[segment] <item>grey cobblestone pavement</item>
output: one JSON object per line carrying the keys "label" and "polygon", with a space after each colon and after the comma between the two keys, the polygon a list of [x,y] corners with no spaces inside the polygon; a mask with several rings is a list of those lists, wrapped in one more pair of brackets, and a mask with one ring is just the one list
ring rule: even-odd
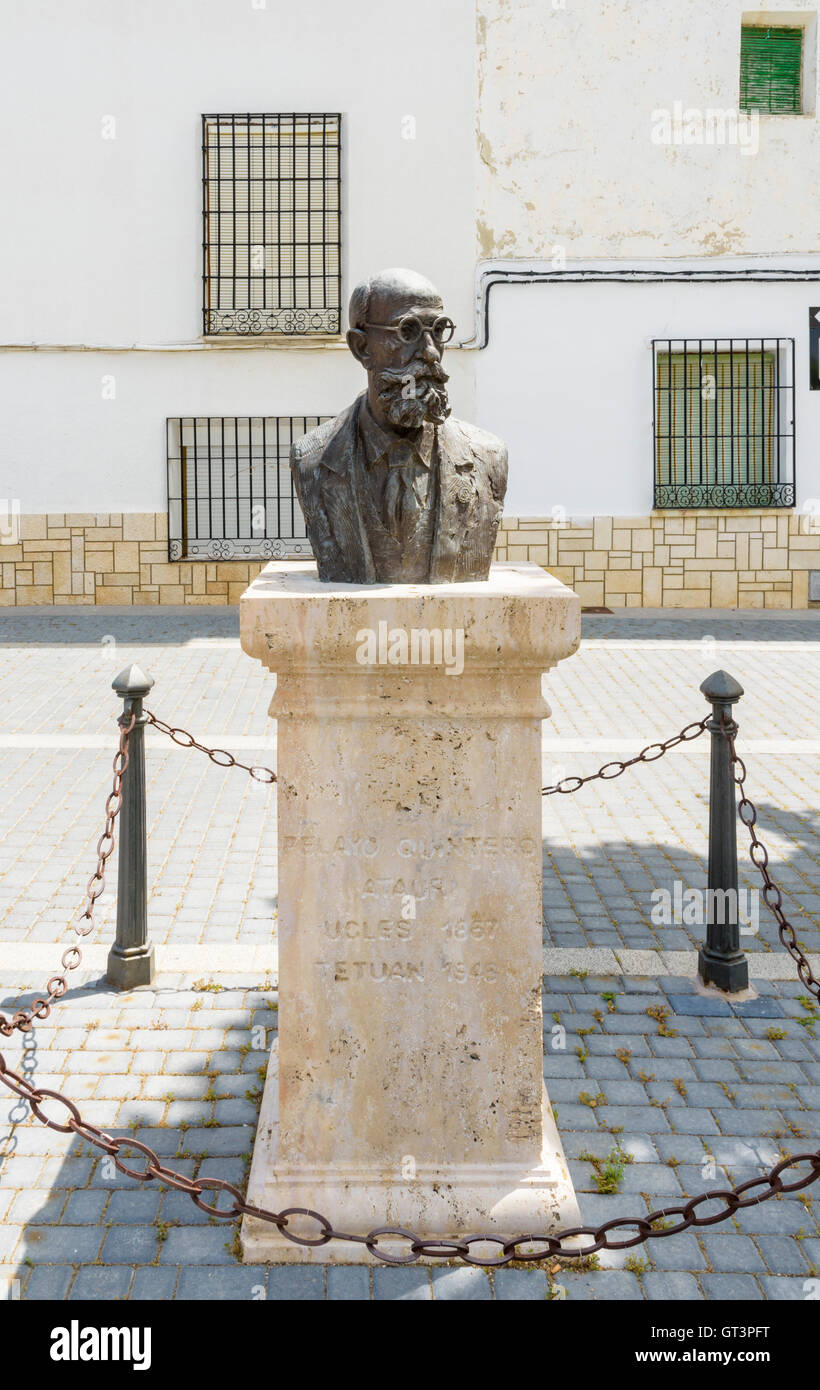
{"label": "grey cobblestone pavement", "polygon": [[[23,1108],[3,1102],[0,1276],[22,1298],[517,1299],[805,1299],[820,1287],[820,1197],[814,1188],[742,1211],[721,1226],[657,1241],[637,1251],[604,1253],[578,1268],[554,1260],[539,1268],[484,1271],[453,1266],[404,1268],[245,1266],[237,1260],[235,1223],[216,1222],[181,1193],[122,1177],[83,1143],[22,1120]],[[796,983],[760,982],[757,1006],[724,1004],[718,1017],[686,1012],[702,1004],[689,978],[581,977],[575,974],[545,980],[545,1076],[585,1223],[645,1212],[701,1190],[742,1182],[792,1152],[816,1148],[820,1134],[820,1043],[815,1036],[816,1020]],[[118,997],[91,979],[75,987],[21,1051],[19,1040],[5,1049],[37,1083],[66,1090],[90,1122],[146,1142],[186,1173],[244,1182],[251,1153],[266,1051],[276,1027],[276,991],[262,980],[236,976],[218,980],[162,975],[153,988]],[[3,1009],[31,979],[22,977],[9,986]]]}
{"label": "grey cobblestone pavement", "polygon": [[[806,1299],[820,1292],[820,1191],[775,1198],[716,1227],[597,1257],[591,1266],[528,1269],[247,1267],[235,1258],[236,1225],[213,1221],[182,1194],[108,1173],[87,1145],[23,1119],[22,1108],[0,1098],[0,1276],[25,1299],[248,1299]],[[545,1076],[586,1222],[646,1210],[687,1193],[749,1178],[783,1155],[820,1145],[820,1050],[816,1016],[797,981],[755,978],[759,998],[745,1005],[701,999],[689,975],[584,974],[584,954],[576,971],[544,980]],[[90,871],[113,754],[113,674],[135,658],[156,678],[152,708],[203,738],[270,764],[276,752],[266,712],[273,680],[238,651],[235,612],[124,614],[105,610],[59,617],[18,611],[0,618],[0,747],[2,754],[1,1009],[44,981],[19,952],[65,940]],[[581,653],[549,675],[546,687],[554,718],[544,726],[546,780],[628,755],[707,712],[697,685],[722,665],[747,688],[739,712],[750,787],[792,919],[807,949],[820,950],[818,804],[820,631],[814,615],[780,620],[707,614],[697,618],[590,616]],[[144,1139],[191,1171],[243,1181],[252,1145],[266,1050],[277,1021],[275,982],[260,972],[225,975],[202,970],[159,974],[153,988],[120,997],[99,983],[99,971],[74,971],[68,995],[25,1043],[19,1035],[4,1048],[12,1065],[69,1094],[93,1123]],[[653,890],[704,884],[708,742],[706,737],[654,764],[544,803],[546,946],[691,951],[703,928],[650,922]],[[148,755],[152,938],[158,943],[249,946],[270,941],[275,908],[274,797],[268,789],[151,736]],[[782,952],[763,910],[758,934],[743,937],[751,953]],[[94,940],[109,940],[115,902],[108,892]]]}

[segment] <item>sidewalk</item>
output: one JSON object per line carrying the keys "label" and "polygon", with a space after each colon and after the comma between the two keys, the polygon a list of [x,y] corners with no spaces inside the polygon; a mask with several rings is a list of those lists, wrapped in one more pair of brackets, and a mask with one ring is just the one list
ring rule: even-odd
{"label": "sidewalk", "polygon": [[[650,1210],[687,1193],[744,1181],[779,1159],[820,1145],[820,1044],[812,1014],[764,909],[758,935],[745,936],[759,998],[744,1006],[705,1001],[694,993],[693,958],[701,927],[650,923],[653,890],[704,885],[709,741],[704,737],[657,762],[544,802],[545,1076],[586,1223]],[[3,1049],[11,1066],[71,1096],[88,1120],[114,1132],[131,1132],[189,1171],[244,1182],[270,1037],[276,1026],[274,791],[148,734],[150,921],[160,969],[153,988],[119,996],[99,982],[115,911],[112,892],[104,894],[86,968],[72,973],[70,991],[30,1039],[13,1038]],[[587,1269],[535,1269],[246,1267],[235,1259],[236,1224],[216,1223],[181,1193],[107,1173],[89,1145],[21,1119],[24,1108],[1,1098],[0,1273],[23,1298],[186,1298],[806,1298],[820,1267],[820,1185],[741,1212],[721,1225],[598,1256]],[[3,776],[0,1007],[6,1012],[54,971],[91,871],[115,745],[112,677],[134,659],[156,678],[149,706],[203,740],[270,764],[276,753],[266,712],[273,680],[238,650],[235,611],[145,614],[100,609],[63,616],[17,610],[0,617]],[[544,726],[544,781],[628,756],[708,712],[697,686],[720,665],[744,684],[738,745],[789,914],[807,950],[820,952],[818,795],[820,628],[814,614],[788,621],[712,613],[692,618],[586,616],[583,650],[547,677],[553,719]],[[617,1192],[601,1194],[609,1161]],[[566,1030],[565,1048],[554,1049],[556,1023]],[[758,886],[750,864],[740,886]]]}

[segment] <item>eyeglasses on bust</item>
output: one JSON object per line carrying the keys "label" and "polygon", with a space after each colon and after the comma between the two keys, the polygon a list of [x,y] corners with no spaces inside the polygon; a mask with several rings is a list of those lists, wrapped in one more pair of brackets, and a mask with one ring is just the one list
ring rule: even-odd
{"label": "eyeglasses on bust", "polygon": [[395,334],[406,344],[416,343],[424,333],[430,332],[437,345],[443,345],[453,337],[455,326],[450,318],[442,316],[430,322],[424,322],[415,315],[409,314],[404,316],[394,325],[365,323],[360,326]]}

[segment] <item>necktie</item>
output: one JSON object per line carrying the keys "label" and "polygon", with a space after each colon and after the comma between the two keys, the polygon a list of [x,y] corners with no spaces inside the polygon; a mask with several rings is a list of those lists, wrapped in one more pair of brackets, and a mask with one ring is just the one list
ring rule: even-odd
{"label": "necktie", "polygon": [[414,447],[407,441],[401,440],[392,447],[388,456],[388,473],[384,497],[384,511],[386,524],[393,537],[402,542],[406,541],[412,533],[416,525],[421,504],[415,488],[416,457]]}

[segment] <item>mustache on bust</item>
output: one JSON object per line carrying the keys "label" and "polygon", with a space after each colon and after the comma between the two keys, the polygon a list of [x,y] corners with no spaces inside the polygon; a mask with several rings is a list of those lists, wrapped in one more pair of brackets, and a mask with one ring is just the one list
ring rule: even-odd
{"label": "mustache on bust", "polygon": [[[423,362],[418,364],[411,363],[401,368],[384,368],[378,373],[376,382],[379,398],[384,401],[391,423],[400,428],[417,428],[426,420],[440,424],[451,414],[445,384],[450,379],[439,362]],[[414,378],[415,393],[407,398],[403,394],[408,377]]]}

